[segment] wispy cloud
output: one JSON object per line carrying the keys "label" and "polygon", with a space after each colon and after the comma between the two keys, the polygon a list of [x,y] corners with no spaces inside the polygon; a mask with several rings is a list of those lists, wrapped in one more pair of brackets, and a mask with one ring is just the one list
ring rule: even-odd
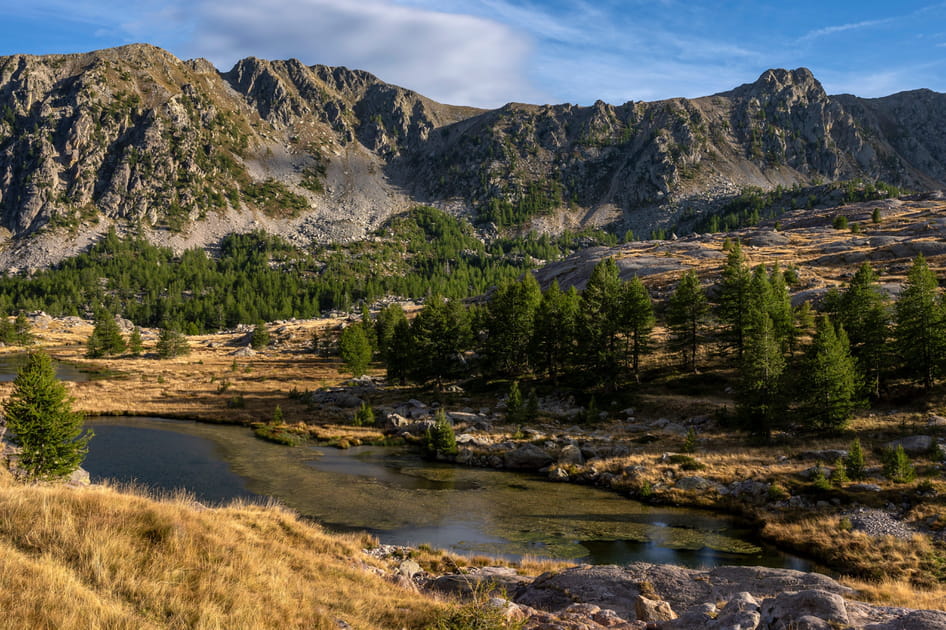
{"label": "wispy cloud", "polygon": [[811,40],[832,35],[838,33],[855,30],[859,30],[891,23],[896,18],[884,18],[886,19],[868,20],[826,27],[810,31],[801,37],[800,41]]}
{"label": "wispy cloud", "polygon": [[252,55],[269,58],[298,58],[307,63],[320,63],[368,69],[386,81],[407,86],[441,101],[484,106],[498,106],[514,98],[529,100],[540,95],[525,75],[523,63],[530,50],[528,38],[495,20],[397,5],[388,0],[366,0],[356,3],[345,0],[264,0],[238,5],[228,0],[198,0],[191,10],[194,23],[193,38],[182,47],[187,54],[206,57],[220,67],[227,68],[241,57]]}

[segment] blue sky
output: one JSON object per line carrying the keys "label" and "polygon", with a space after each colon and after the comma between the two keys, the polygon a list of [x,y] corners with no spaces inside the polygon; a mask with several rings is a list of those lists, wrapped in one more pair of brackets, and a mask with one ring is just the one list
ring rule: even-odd
{"label": "blue sky", "polygon": [[754,80],[768,67],[809,67],[830,93],[845,92],[870,97],[923,87],[946,93],[946,1],[816,1],[578,0],[332,0],[99,0],[0,0],[5,5],[0,22],[0,55],[78,52],[136,42],[147,42],[163,47],[181,58],[206,57],[224,71],[241,57],[297,58],[308,64],[343,65],[364,70],[447,103],[493,107],[510,101],[589,104],[599,99],[612,103],[711,94]]}

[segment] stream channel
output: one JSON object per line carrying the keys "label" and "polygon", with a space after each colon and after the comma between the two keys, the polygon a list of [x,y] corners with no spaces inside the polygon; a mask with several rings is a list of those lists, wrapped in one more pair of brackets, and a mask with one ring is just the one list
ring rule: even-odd
{"label": "stream channel", "polygon": [[524,555],[570,559],[595,564],[619,564],[641,561],[697,567],[736,564],[812,570],[810,563],[758,542],[751,530],[722,515],[700,510],[648,506],[608,491],[567,483],[552,483],[537,475],[426,462],[407,447],[362,446],[343,450],[308,445],[292,448],[258,440],[248,428],[147,417],[94,417],[87,423],[96,432],[84,465],[95,482],[107,479],[140,485],[165,493],[183,488],[200,501],[212,504],[238,499],[265,501],[271,496],[300,514],[336,531],[369,531],[386,544],[411,545],[426,544],[464,554],[487,554],[515,559]]}

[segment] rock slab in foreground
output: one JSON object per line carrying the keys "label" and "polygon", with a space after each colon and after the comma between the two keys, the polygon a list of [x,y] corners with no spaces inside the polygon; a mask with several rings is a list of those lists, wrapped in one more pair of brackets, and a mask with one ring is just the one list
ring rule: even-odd
{"label": "rock slab in foreground", "polygon": [[823,575],[790,570],[758,567],[719,567],[705,571],[673,566],[635,563],[627,566],[584,566],[544,574],[517,589],[513,597],[514,603],[527,613],[526,630],[595,630],[599,628],[648,628],[652,630],[809,630],[946,630],[946,611],[923,611],[872,605],[846,599],[856,592]]}

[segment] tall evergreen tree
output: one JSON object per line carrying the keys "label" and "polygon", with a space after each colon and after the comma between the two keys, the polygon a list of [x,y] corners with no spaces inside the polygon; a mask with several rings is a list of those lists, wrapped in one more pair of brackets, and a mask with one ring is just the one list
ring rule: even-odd
{"label": "tall evergreen tree", "polygon": [[387,365],[389,353],[392,351],[392,341],[397,327],[402,321],[406,323],[406,315],[401,305],[396,303],[391,303],[382,308],[378,315],[374,326],[378,352],[382,361]]}
{"label": "tall evergreen tree", "polygon": [[735,241],[731,245],[722,273],[718,301],[717,311],[719,319],[727,326],[725,337],[736,350],[738,359],[742,358],[746,325],[746,317],[748,312],[751,275],[747,262],[739,242]]}
{"label": "tall evergreen tree", "polygon": [[14,321],[14,334],[17,344],[22,345],[31,345],[34,341],[34,336],[31,330],[31,326],[25,314],[21,311],[16,317]]}
{"label": "tall evergreen tree", "polygon": [[362,323],[357,322],[348,326],[342,331],[339,341],[339,353],[344,364],[353,377],[360,377],[366,372],[372,358],[372,349]]}
{"label": "tall evergreen tree", "polygon": [[143,351],[143,342],[140,329],[137,325],[131,333],[128,340],[128,350],[132,356],[137,357],[141,355]]}
{"label": "tall evergreen tree", "polygon": [[393,329],[387,339],[384,351],[383,358],[387,373],[387,378],[391,381],[396,381],[404,385],[410,372],[413,361],[414,346],[410,324],[404,316],[402,311],[402,319],[397,320],[394,324]]}
{"label": "tall evergreen tree", "polygon": [[876,273],[866,261],[857,271],[846,289],[837,299],[836,320],[847,332],[851,347],[851,353],[855,359],[862,377],[866,395],[879,397],[882,372],[889,362],[890,308],[889,301],[879,285]]}
{"label": "tall evergreen tree", "polygon": [[456,300],[446,301],[442,296],[433,296],[411,322],[411,336],[414,346],[412,350],[412,364],[409,368],[409,375],[421,381],[435,380],[439,386],[445,378],[458,374],[463,362],[463,353],[470,349],[472,338],[469,315],[462,303]]}
{"label": "tall evergreen tree", "polygon": [[750,303],[750,309],[747,315],[747,327],[744,352],[740,364],[740,386],[738,400],[738,413],[744,425],[752,432],[768,436],[784,410],[782,391],[782,379],[786,364],[785,359],[770,316],[763,303]]}
{"label": "tall evergreen tree", "polygon": [[790,295],[784,273],[776,263],[769,277],[769,281],[771,293],[771,301],[768,313],[772,321],[774,335],[779,342],[784,353],[793,352],[798,334],[798,330],[795,325],[795,320]]}
{"label": "tall evergreen tree", "polygon": [[607,258],[598,263],[594,268],[581,296],[580,321],[580,351],[584,363],[598,374],[608,380],[612,386],[615,382],[621,365],[624,349],[619,339],[621,304],[624,291],[616,263],[612,258]]}
{"label": "tall evergreen tree", "polygon": [[938,284],[935,276],[928,266],[924,257],[921,253],[916,258],[908,273],[907,280],[895,306],[896,329],[896,348],[909,373],[919,380],[925,389],[930,389],[939,372],[946,340],[944,332],[944,311],[939,294]]}
{"label": "tall evergreen tree", "polygon": [[701,332],[708,311],[707,298],[694,271],[688,271],[683,276],[669,300],[667,315],[667,319],[671,334],[672,347],[680,351],[683,358],[683,368],[691,371],[696,371],[696,359],[700,342]]}
{"label": "tall evergreen tree", "polygon": [[160,331],[158,340],[155,347],[156,352],[159,358],[164,359],[173,358],[189,354],[190,348],[188,341],[182,333],[169,323],[164,326]]}
{"label": "tall evergreen tree", "polygon": [[567,292],[562,292],[556,280],[545,292],[536,310],[533,331],[533,337],[531,341],[532,363],[543,371],[553,380],[557,380],[559,374],[570,364],[575,346],[580,306],[580,297],[573,287]]}
{"label": "tall evergreen tree", "polygon": [[271,336],[267,325],[264,321],[259,320],[254,327],[250,339],[250,344],[252,348],[259,350],[269,346]]}
{"label": "tall evergreen tree", "polygon": [[488,304],[485,320],[486,330],[486,338],[483,345],[483,352],[491,372],[509,376],[518,376],[529,370],[529,346],[533,333],[536,311],[542,299],[541,289],[532,273],[527,273],[521,281],[509,281],[499,287]]}
{"label": "tall evergreen tree", "polygon": [[836,330],[827,315],[822,315],[818,321],[815,334],[803,360],[800,379],[801,403],[799,410],[805,423],[812,429],[842,429],[859,403],[857,396],[857,373],[854,361],[850,354],[848,339],[842,326]]}
{"label": "tall evergreen tree", "polygon": [[34,352],[29,355],[26,365],[20,369],[14,381],[12,393],[3,405],[4,416],[13,441],[20,446],[19,465],[32,479],[53,479],[67,476],[80,465],[87,452],[87,444],[93,434],[83,431],[83,417],[72,410],[72,403],[62,383],[57,380],[50,357],[42,352]]}
{"label": "tall evergreen tree", "polygon": [[650,336],[655,324],[655,320],[652,299],[647,289],[638,277],[634,276],[631,281],[625,284],[622,299],[620,317],[620,324],[628,347],[625,354],[630,356],[632,371],[636,381],[640,381],[640,357],[650,350]]}
{"label": "tall evergreen tree", "polygon": [[97,358],[118,355],[125,351],[126,345],[120,329],[114,317],[110,312],[103,308],[96,313],[93,331],[87,341],[87,349],[86,356],[90,358]]}

